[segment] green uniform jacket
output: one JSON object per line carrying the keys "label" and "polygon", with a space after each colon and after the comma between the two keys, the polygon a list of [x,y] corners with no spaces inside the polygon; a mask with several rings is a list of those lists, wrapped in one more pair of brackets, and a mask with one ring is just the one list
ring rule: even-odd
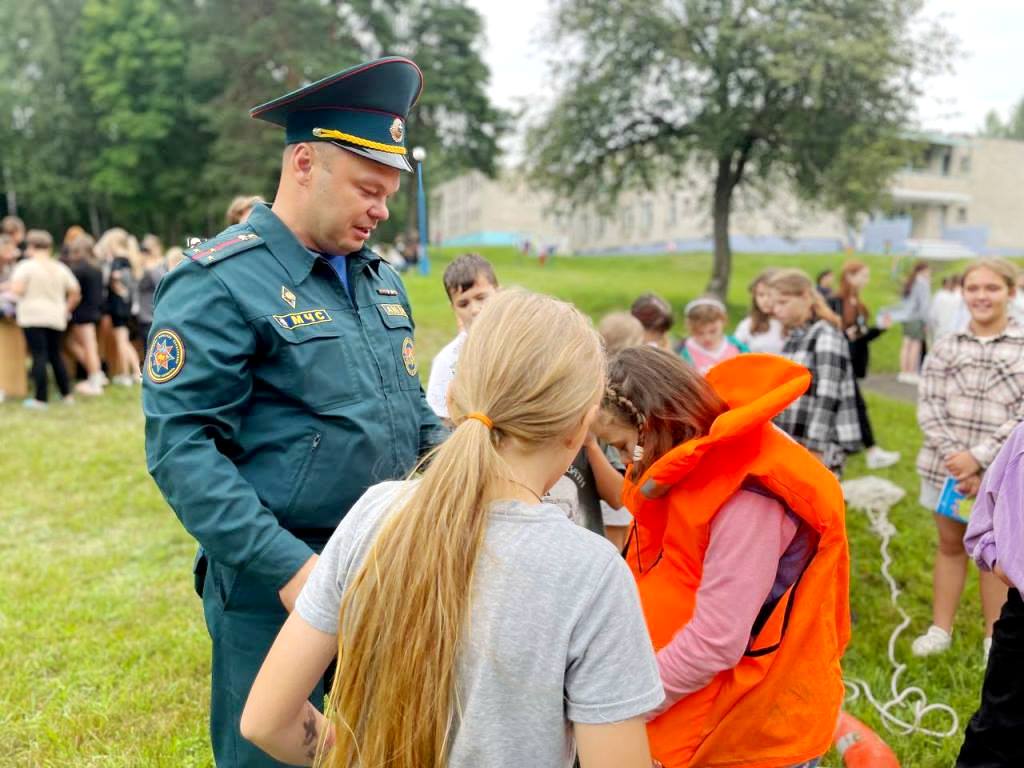
{"label": "green uniform jacket", "polygon": [[355,501],[373,484],[407,475],[420,454],[440,438],[440,426],[422,393],[415,356],[413,318],[399,275],[367,249],[347,257],[351,298],[328,262],[305,249],[268,207],[257,206],[247,221],[186,252],[186,261],[164,277],[158,288],[143,387],[148,469],[171,507],[210,559],[281,589],[314,551],[305,541],[324,542]]}

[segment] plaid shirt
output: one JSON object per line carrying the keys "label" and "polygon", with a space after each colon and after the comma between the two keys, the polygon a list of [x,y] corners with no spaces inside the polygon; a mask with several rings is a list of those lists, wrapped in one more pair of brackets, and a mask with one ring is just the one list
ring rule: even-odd
{"label": "plaid shirt", "polygon": [[800,328],[792,330],[786,339],[782,354],[808,369],[812,375],[812,382],[806,394],[775,418],[775,424],[810,450],[821,455],[825,464],[831,469],[841,468],[847,454],[860,450],[863,446],[856,404],[854,376],[846,337],[827,321],[819,320]]}
{"label": "plaid shirt", "polygon": [[924,363],[918,403],[918,422],[924,434],[924,442],[917,461],[917,468],[922,480],[940,487],[949,475],[944,466],[945,457],[967,449],[983,468],[987,468],[1017,424],[1024,420],[1024,329],[1012,320],[1004,332],[993,338],[982,340],[967,330],[950,334],[938,340]]}

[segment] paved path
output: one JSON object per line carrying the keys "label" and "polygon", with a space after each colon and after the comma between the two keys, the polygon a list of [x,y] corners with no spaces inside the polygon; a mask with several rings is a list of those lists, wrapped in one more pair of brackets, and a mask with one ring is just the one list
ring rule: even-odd
{"label": "paved path", "polygon": [[905,402],[916,403],[917,397],[917,386],[904,384],[897,381],[896,374],[871,374],[864,379],[862,383],[863,389]]}

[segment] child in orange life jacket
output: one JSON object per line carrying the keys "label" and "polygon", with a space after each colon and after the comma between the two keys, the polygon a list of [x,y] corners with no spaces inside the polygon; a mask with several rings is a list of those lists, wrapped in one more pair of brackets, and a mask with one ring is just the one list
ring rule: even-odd
{"label": "child in orange life jacket", "polygon": [[768,768],[813,765],[828,749],[844,693],[839,661],[849,636],[848,563],[842,494],[835,477],[807,451],[771,424],[772,418],[803,394],[811,382],[807,370],[778,355],[743,355],[716,365],[704,379],[677,356],[647,347],[625,349],[610,362],[608,390],[596,431],[630,462],[622,495],[635,520],[624,555],[635,575],[667,698],[647,723],[653,756],[667,768],[737,766]]}
{"label": "child in orange life jacket", "polygon": [[680,343],[676,350],[682,358],[694,366],[701,374],[705,374],[711,367],[725,360],[750,351],[747,346],[734,337],[725,334],[725,326],[728,318],[725,305],[719,300],[713,297],[702,297],[690,302],[685,309],[685,315],[690,335]]}

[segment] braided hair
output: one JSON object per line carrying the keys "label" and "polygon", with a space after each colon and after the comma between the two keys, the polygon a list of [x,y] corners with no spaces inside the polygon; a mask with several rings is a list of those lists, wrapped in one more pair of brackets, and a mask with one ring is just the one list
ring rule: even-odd
{"label": "braided hair", "polygon": [[610,360],[607,386],[601,407],[611,419],[638,430],[638,445],[643,445],[643,458],[634,463],[631,479],[636,480],[656,461],[676,446],[707,433],[715,419],[729,408],[695,368],[684,361],[678,355],[650,346],[625,348]]}

